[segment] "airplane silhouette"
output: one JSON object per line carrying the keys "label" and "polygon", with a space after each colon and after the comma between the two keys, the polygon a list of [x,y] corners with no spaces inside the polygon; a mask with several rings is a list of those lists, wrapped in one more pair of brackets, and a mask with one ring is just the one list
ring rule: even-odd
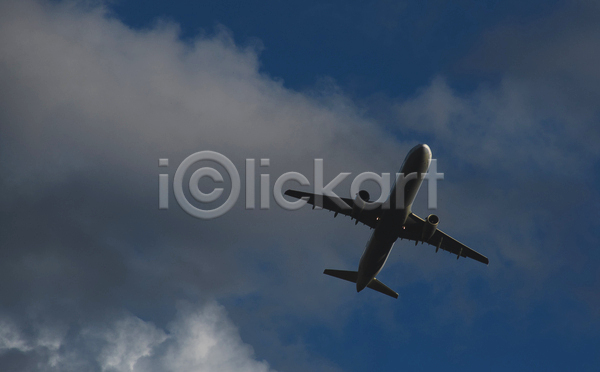
{"label": "airplane silhouette", "polygon": [[[413,202],[431,162],[432,154],[430,148],[425,144],[419,144],[410,150],[406,157],[386,203],[373,208],[368,208],[369,196],[367,190],[361,190],[354,199],[309,193],[288,189],[285,194],[292,197],[305,200],[310,204],[335,212],[334,218],[339,214],[346,215],[374,229],[373,233],[360,260],[358,271],[352,271],[325,269],[324,274],[356,283],[357,293],[367,287],[398,299],[398,294],[375,278],[382,269],[397,239],[406,239],[429,244],[436,247],[436,253],[440,249],[450,252],[460,257],[468,257],[489,265],[488,258],[463,244],[438,229],[439,217],[432,213],[425,220],[410,212]],[[416,178],[407,176],[416,172]],[[403,183],[405,192],[401,192]],[[390,208],[382,208],[386,204]]]}

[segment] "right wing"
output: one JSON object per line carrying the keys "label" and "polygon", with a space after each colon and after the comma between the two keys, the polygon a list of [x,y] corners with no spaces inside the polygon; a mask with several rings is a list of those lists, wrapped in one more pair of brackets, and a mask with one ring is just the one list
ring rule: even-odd
{"label": "right wing", "polygon": [[[436,247],[436,253],[438,249],[442,249],[457,255],[457,257],[468,257],[485,264],[489,264],[488,258],[453,238],[437,228],[434,234],[426,243]],[[400,230],[399,235],[400,238],[412,240],[416,242],[422,241],[421,236],[425,222],[424,220],[413,213],[411,213],[406,222],[405,229]]]}
{"label": "right wing", "polygon": [[[337,214],[341,214],[355,218],[352,214],[354,203],[353,199],[345,198],[333,197],[293,190],[287,190],[284,194],[299,199],[305,199],[307,203],[317,207],[320,207],[335,212],[334,218]],[[379,220],[380,206],[376,209],[368,210],[363,210],[356,219],[356,220],[372,228],[376,227]]]}

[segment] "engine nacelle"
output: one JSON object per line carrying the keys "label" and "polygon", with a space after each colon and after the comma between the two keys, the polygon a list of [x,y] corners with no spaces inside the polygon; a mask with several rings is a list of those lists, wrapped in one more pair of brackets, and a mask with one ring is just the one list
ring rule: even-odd
{"label": "engine nacelle", "polygon": [[370,201],[370,194],[365,190],[360,190],[357,196],[361,199],[366,203]]}
{"label": "engine nacelle", "polygon": [[432,214],[427,217],[423,226],[422,238],[421,240],[425,242],[427,242],[434,234],[437,229],[437,227],[439,223],[439,218],[436,214]]}
{"label": "engine nacelle", "polygon": [[354,198],[354,202],[351,216],[354,218],[358,218],[358,217],[362,212],[365,208],[367,202],[368,204],[370,196],[369,193],[365,190],[360,190],[355,199]]}

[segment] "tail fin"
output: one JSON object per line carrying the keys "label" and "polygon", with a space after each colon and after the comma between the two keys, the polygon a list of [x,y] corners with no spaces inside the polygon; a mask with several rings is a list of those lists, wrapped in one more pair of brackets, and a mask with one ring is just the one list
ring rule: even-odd
{"label": "tail fin", "polygon": [[[355,283],[357,282],[358,272],[354,271],[337,270],[327,269],[324,272],[324,274],[328,275],[348,281]],[[397,293],[378,280],[374,278],[367,286],[367,287],[379,292],[398,299],[398,293]]]}

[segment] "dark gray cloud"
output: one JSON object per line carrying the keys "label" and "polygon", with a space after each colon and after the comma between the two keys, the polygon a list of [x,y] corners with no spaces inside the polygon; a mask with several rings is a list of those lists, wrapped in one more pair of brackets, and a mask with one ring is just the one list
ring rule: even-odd
{"label": "dark gray cloud", "polygon": [[[257,51],[237,48],[225,29],[187,45],[179,41],[176,26],[164,24],[152,30],[132,31],[99,9],[68,3],[51,4],[27,1],[3,3],[0,29],[2,98],[1,181],[2,227],[1,292],[3,313],[12,328],[65,329],[60,346],[80,362],[89,354],[91,362],[80,369],[96,370],[104,349],[69,349],[86,328],[100,331],[124,310],[157,323],[158,330],[133,320],[156,336],[174,318],[174,303],[182,298],[198,303],[215,298],[258,296],[261,310],[257,313],[267,324],[271,313],[332,317],[323,307],[337,307],[344,297],[318,290],[325,259],[333,264],[352,256],[346,247],[360,251],[353,238],[365,239],[364,231],[347,233],[341,241],[332,237],[332,224],[301,230],[315,215],[282,211],[244,211],[241,201],[232,212],[214,221],[199,221],[183,213],[172,199],[170,211],[157,210],[158,158],[167,157],[173,165],[167,170],[172,178],[177,163],[194,152],[211,148],[230,157],[241,170],[246,157],[270,157],[273,177],[290,170],[311,174],[313,157],[325,157],[327,174],[365,169],[370,152],[397,153],[399,145],[387,137],[376,125],[361,118],[347,99],[334,91],[315,98],[284,89],[281,84],[259,73]],[[38,351],[34,329],[27,350],[5,344],[4,362],[34,364],[29,358],[42,358],[52,368],[50,350]],[[294,360],[295,368],[319,369],[303,352],[302,344],[288,350],[304,360]],[[114,370],[129,370],[136,354],[110,365]],[[333,241],[345,249],[332,251]],[[142,350],[151,350],[154,344],[143,344]],[[239,312],[237,320],[242,322],[247,316]],[[382,169],[389,163],[379,160]],[[409,145],[400,145],[404,153]]]}

